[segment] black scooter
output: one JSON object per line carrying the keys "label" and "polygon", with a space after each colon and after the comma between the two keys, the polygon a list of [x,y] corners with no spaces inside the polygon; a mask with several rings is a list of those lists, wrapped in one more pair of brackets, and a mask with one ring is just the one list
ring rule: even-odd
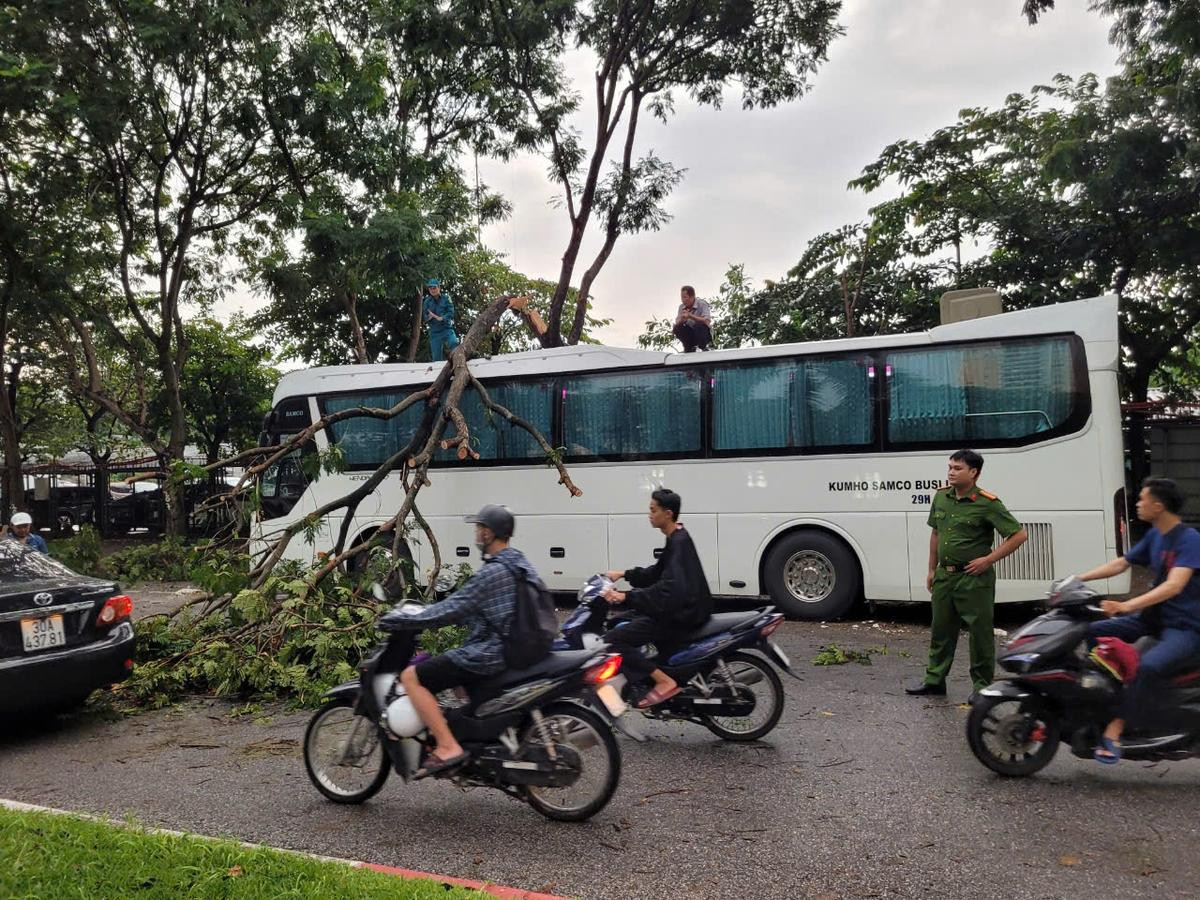
{"label": "black scooter", "polygon": [[[1087,647],[1088,623],[1102,618],[1098,594],[1073,577],[1052,585],[1047,605],[1050,610],[1017,631],[1008,642],[997,662],[1012,675],[982,690],[967,719],[967,739],[972,752],[986,767],[1004,776],[1028,776],[1044,768],[1054,756],[1061,740],[1067,742],[1074,756],[1090,759],[1106,725],[1113,718],[1124,687],[1113,674],[1090,657]],[[1200,659],[1190,660],[1169,677],[1165,689],[1139,729],[1128,728],[1122,739],[1122,757],[1131,760],[1181,759],[1200,755]]]}
{"label": "black scooter", "polygon": [[[698,724],[727,741],[752,741],[762,738],[776,726],[783,712],[785,691],[772,663],[790,673],[790,659],[769,637],[785,619],[770,606],[751,611],[714,614],[704,626],[677,635],[668,646],[650,648],[660,667],[682,687],[679,695],[642,711],[647,717],[664,720],[684,720]],[[602,596],[613,584],[603,575],[595,575],[578,592],[579,605],[565,621],[554,647],[565,650],[608,649],[600,637],[611,627],[617,627],[621,617],[609,618],[613,608]],[[615,681],[627,703],[635,704],[640,695],[621,675]],[[645,740],[639,731],[622,718],[616,726],[633,739]]]}
{"label": "black scooter", "polygon": [[[610,723],[625,710],[618,692],[608,683],[620,669],[620,655],[602,650],[554,652],[532,668],[506,671],[470,691],[467,704],[444,710],[452,732],[471,756],[464,764],[432,775],[463,787],[482,786],[498,789],[528,804],[547,818],[562,821],[584,821],[603,808],[614,794],[620,777],[621,755]],[[362,803],[380,790],[393,767],[407,783],[414,775],[432,743],[397,677],[415,655],[416,631],[393,633],[358,666],[359,679],[333,688],[306,728],[303,751],[307,774],[320,792],[335,803]]]}

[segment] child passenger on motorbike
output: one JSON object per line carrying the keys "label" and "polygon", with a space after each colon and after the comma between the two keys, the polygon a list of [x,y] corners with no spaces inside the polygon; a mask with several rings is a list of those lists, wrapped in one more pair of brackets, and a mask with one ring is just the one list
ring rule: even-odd
{"label": "child passenger on motorbike", "polygon": [[636,613],[635,617],[606,632],[604,640],[619,649],[623,657],[623,668],[633,683],[652,679],[653,687],[636,706],[646,708],[662,703],[680,692],[676,681],[660,669],[641,652],[642,645],[667,641],[679,633],[692,630],[706,623],[712,613],[713,601],[694,543],[683,525],[677,521],[681,508],[681,496],[665,487],[652,492],[649,508],[649,523],[666,536],[666,544],[654,566],[607,572],[607,577],[613,581],[624,578],[635,588],[627,592],[610,589],[603,596],[612,604],[625,603]]}
{"label": "child passenger on motorbike", "polygon": [[465,644],[405,669],[400,677],[411,703],[434,740],[434,746],[421,769],[413,776],[419,779],[461,764],[469,757],[451,731],[435,695],[451,688],[469,686],[505,669],[503,635],[509,630],[515,611],[518,587],[513,570],[537,577],[533,567],[522,552],[508,545],[516,527],[512,514],[502,506],[488,505],[466,521],[475,523],[475,543],[483,555],[484,565],[462,587],[445,599],[409,616],[395,609],[382,617],[378,626],[385,631],[429,628],[458,622],[470,628]]}
{"label": "child passenger on motorbike", "polygon": [[1136,507],[1138,518],[1152,526],[1139,543],[1123,556],[1079,576],[1084,581],[1115,576],[1129,569],[1131,564],[1154,567],[1156,575],[1153,589],[1126,601],[1107,599],[1100,604],[1104,614],[1113,618],[1090,626],[1091,638],[1110,636],[1132,643],[1143,636],[1154,635],[1159,641],[1141,656],[1136,676],[1126,687],[1116,718],[1109,723],[1094,754],[1098,762],[1112,765],[1121,759],[1121,737],[1127,722],[1145,707],[1164,676],[1189,657],[1200,655],[1200,580],[1192,576],[1200,566],[1200,533],[1182,524],[1180,513],[1185,499],[1174,480],[1148,477],[1143,484]]}

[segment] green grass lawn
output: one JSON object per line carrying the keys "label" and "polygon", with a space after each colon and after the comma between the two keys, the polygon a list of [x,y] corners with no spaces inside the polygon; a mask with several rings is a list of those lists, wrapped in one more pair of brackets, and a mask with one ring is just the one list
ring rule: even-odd
{"label": "green grass lawn", "polygon": [[479,892],[447,888],[431,880],[410,880],[266,849],[251,849],[234,842],[151,834],[132,824],[121,826],[67,816],[0,808],[0,898],[123,898],[127,897],[200,898],[399,898],[415,900],[484,898]]}

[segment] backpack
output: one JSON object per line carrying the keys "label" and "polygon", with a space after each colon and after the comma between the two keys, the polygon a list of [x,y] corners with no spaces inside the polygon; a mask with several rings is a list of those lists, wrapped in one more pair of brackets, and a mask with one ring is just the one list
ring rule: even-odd
{"label": "backpack", "polygon": [[494,559],[513,575],[517,593],[513,616],[507,633],[502,632],[504,657],[507,666],[512,669],[523,669],[534,665],[547,657],[558,632],[558,624],[552,595],[540,578],[508,564],[502,560]]}

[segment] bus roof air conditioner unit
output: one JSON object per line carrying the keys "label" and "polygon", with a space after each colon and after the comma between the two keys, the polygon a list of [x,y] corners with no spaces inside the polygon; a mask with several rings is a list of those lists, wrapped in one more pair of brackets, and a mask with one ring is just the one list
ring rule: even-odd
{"label": "bus roof air conditioner unit", "polygon": [[1002,298],[993,288],[972,288],[945,292],[940,299],[940,321],[942,325],[998,314],[1003,311]]}

